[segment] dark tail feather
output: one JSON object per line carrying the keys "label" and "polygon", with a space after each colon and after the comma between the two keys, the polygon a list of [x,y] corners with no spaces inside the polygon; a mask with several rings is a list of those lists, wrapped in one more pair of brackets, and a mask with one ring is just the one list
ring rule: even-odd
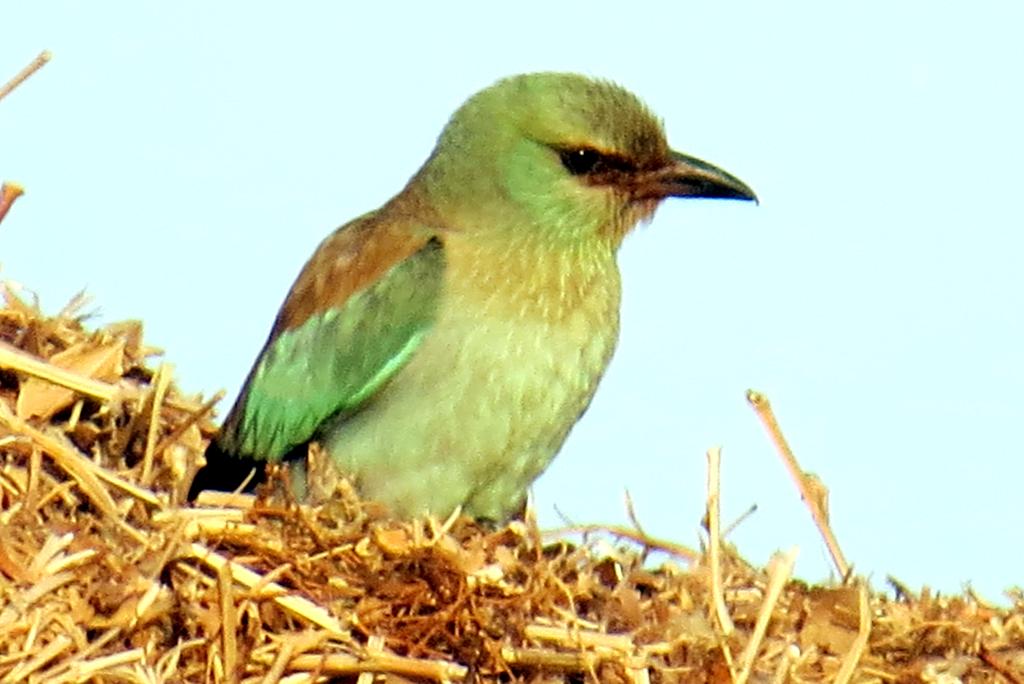
{"label": "dark tail feather", "polygon": [[189,501],[194,501],[200,492],[208,489],[231,492],[239,488],[251,473],[255,472],[243,491],[250,492],[259,484],[265,480],[265,462],[236,457],[222,450],[214,439],[205,451],[206,465],[200,468],[192,482],[187,497]]}

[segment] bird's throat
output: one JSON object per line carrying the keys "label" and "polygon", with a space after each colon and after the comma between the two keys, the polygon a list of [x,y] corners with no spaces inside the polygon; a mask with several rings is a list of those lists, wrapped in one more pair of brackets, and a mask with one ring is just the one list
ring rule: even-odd
{"label": "bird's throat", "polygon": [[600,327],[611,326],[616,329],[621,292],[620,277],[613,250],[603,241],[579,242],[568,246],[530,237],[513,240],[490,240],[471,235],[454,235],[445,241],[449,275],[446,284],[455,300],[489,315],[501,315],[511,319],[520,318],[555,325],[571,323]]}

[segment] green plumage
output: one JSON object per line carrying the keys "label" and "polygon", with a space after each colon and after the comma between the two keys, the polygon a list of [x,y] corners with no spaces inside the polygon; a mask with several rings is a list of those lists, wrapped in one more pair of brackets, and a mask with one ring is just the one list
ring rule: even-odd
{"label": "green plumage", "polygon": [[[756,199],[750,187],[718,168],[670,149],[660,123],[633,94],[613,84],[573,74],[544,73],[512,76],[472,96],[451,118],[427,162],[393,199],[324,240],[290,290],[268,341],[191,487],[190,496],[205,488],[235,488],[255,463],[302,455],[294,449],[314,439],[364,496],[383,502],[399,515],[448,514],[458,505],[471,516],[501,521],[521,510],[529,484],[545,470],[592,399],[618,340],[620,281],[615,256],[624,236],[668,197]],[[296,491],[317,493],[301,467],[292,471]]]}
{"label": "green plumage", "polygon": [[352,295],[341,307],[331,308],[308,319],[299,327],[281,332],[268,341],[243,389],[244,401],[223,426],[219,439],[221,447],[230,453],[257,459],[278,460],[292,448],[310,440],[326,419],[356,410],[406,363],[436,319],[443,288],[444,252],[438,241],[429,241],[424,248],[398,264],[373,285]]}

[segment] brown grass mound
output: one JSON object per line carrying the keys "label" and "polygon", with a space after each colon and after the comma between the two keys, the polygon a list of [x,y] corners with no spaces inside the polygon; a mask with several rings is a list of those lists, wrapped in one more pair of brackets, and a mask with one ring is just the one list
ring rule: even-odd
{"label": "brown grass mound", "polygon": [[[466,520],[389,521],[376,506],[358,501],[342,484],[331,505],[313,508],[293,505],[282,497],[205,496],[196,508],[181,502],[213,426],[208,417],[213,403],[179,393],[167,364],[152,370],[139,323],[114,324],[95,332],[84,327],[73,305],[50,319],[8,292],[0,317],[0,536],[0,682],[329,681],[727,682],[732,681],[1022,681],[1024,668],[1024,598],[1008,611],[988,606],[970,596],[943,598],[901,592],[899,601],[872,594],[858,581],[835,587],[809,587],[788,577],[792,558],[781,557],[766,570],[751,567],[712,536],[707,554],[652,540],[635,530],[615,530],[633,541],[609,543],[617,535],[590,531],[579,544],[545,540],[532,523],[517,523],[493,532]],[[668,561],[653,569],[646,554],[653,549],[668,551]]]}

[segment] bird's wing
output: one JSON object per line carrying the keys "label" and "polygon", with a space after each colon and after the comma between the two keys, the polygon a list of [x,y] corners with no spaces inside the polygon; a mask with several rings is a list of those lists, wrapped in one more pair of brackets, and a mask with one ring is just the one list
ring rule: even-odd
{"label": "bird's wing", "polygon": [[283,305],[271,333],[217,439],[218,448],[231,455],[262,460],[278,460],[292,448],[311,439],[322,422],[336,414],[352,411],[378,391],[410,358],[434,322],[441,298],[445,261],[442,244],[425,231],[390,229],[371,214],[347,225],[325,240],[298,277]]}

